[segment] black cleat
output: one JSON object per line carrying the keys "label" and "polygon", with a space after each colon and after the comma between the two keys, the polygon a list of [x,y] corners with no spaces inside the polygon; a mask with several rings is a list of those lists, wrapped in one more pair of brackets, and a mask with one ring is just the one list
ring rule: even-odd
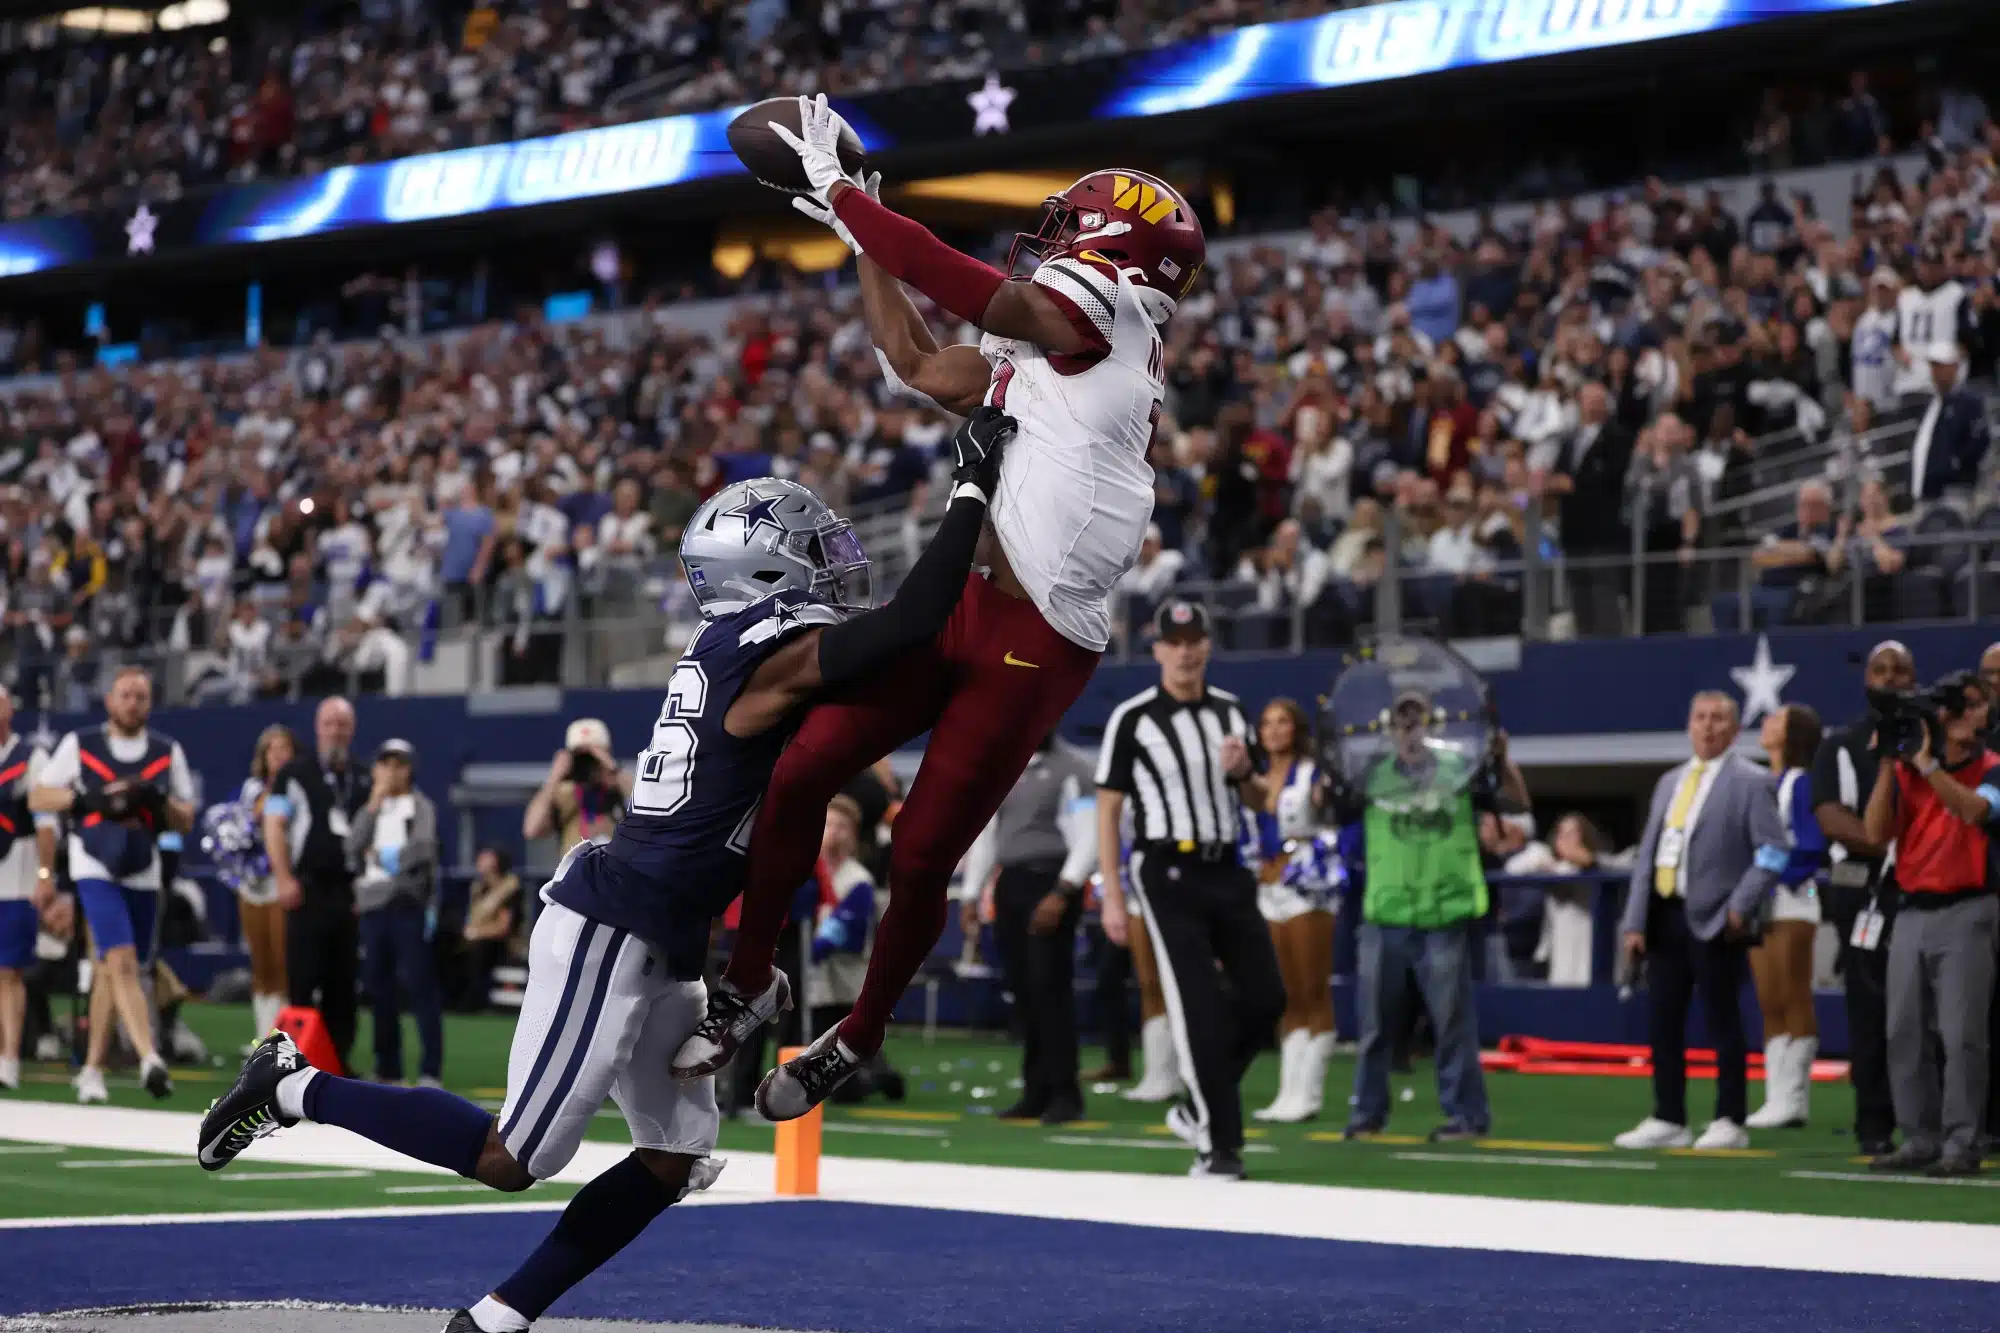
{"label": "black cleat", "polygon": [[727,1065],[746,1041],[767,1022],[793,1007],[789,980],[784,972],[773,968],[772,981],[760,995],[742,996],[723,979],[709,989],[705,1016],[680,1046],[670,1066],[673,1078],[687,1080],[713,1075]]}
{"label": "black cleat", "polygon": [[1234,1155],[1217,1152],[1200,1155],[1188,1173],[1191,1177],[1238,1181],[1246,1179],[1247,1173],[1241,1158]]}
{"label": "black cleat", "polygon": [[155,1100],[162,1100],[172,1096],[173,1084],[169,1069],[164,1062],[156,1057],[151,1062],[144,1065],[142,1071],[142,1082],[145,1089]]}
{"label": "black cleat", "polygon": [[280,1114],[275,1099],[279,1082],[307,1066],[291,1036],[276,1031],[253,1048],[233,1086],[209,1107],[201,1122],[198,1159],[205,1170],[218,1171],[229,1164],[256,1139],[297,1122]]}
{"label": "black cleat", "polygon": [[1085,1119],[1085,1106],[1080,1096],[1072,1094],[1059,1094],[1052,1098],[1039,1117],[1040,1123],[1045,1126],[1057,1127]]}
{"label": "black cleat", "polygon": [[755,1099],[757,1108],[769,1122],[782,1122],[800,1118],[827,1099],[833,1090],[864,1067],[865,1062],[841,1042],[837,1025],[813,1042],[803,1053],[769,1071],[758,1087]]}
{"label": "black cleat", "polygon": [[467,1308],[456,1311],[442,1333],[483,1333]]}

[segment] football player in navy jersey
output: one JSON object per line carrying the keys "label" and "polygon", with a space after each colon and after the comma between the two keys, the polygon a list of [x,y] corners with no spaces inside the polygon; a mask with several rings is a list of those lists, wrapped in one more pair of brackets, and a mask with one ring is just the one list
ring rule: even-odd
{"label": "football player in navy jersey", "polygon": [[705,620],[676,667],[613,841],[571,849],[545,888],[530,947],[530,972],[510,1056],[508,1094],[499,1117],[443,1089],[390,1087],[337,1077],[308,1067],[290,1037],[276,1032],[251,1052],[235,1085],[211,1107],[200,1128],[199,1162],[219,1171],[259,1137],[302,1119],[341,1126],[388,1148],[507,1192],[521,1191],[567,1166],[607,1094],[618,1103],[631,1129],[634,1153],[583,1187],[533,1256],[480,1302],[453,1315],[445,1333],[524,1331],[554,1300],[622,1249],[668,1206],[714,1181],[723,1164],[711,1156],[720,1124],[711,1079],[676,1080],[670,1062],[707,1011],[702,969],[711,922],[740,891],[750,828],[779,753],[821,689],[864,678],[943,629],[966,583],[1003,447],[1017,427],[999,408],[979,407],[953,436],[954,486],[941,528],[889,603],[870,610],[870,564],[851,528],[806,488],[777,478],[735,483],[712,496],[687,523],[679,554]]}

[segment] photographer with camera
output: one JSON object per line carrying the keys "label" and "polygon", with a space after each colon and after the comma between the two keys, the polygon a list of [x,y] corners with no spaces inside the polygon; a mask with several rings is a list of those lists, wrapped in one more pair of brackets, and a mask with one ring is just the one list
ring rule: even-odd
{"label": "photographer with camera", "polygon": [[[1865,837],[1878,845],[1895,839],[1902,904],[1888,959],[1888,1045],[1892,1098],[1905,1143],[1871,1163],[1876,1171],[1923,1170],[1934,1176],[1967,1176],[1980,1171],[1980,1129],[1987,1107],[1989,1013],[2000,934],[2000,906],[1992,860],[1992,830],[2000,818],[2000,757],[1984,746],[1989,711],[1986,685],[1973,672],[1957,672],[1923,692],[1870,692],[1882,756],[1863,820]],[[1928,1034],[1934,1020],[1944,1059],[1942,1098]]]}
{"label": "photographer with camera", "polygon": [[[194,820],[192,775],[179,743],[148,728],[152,694],[150,675],[141,667],[119,669],[105,697],[106,723],[66,734],[35,780],[28,802],[33,812],[70,815],[69,868],[119,1022],[140,1064],[142,1082],[152,1095],[162,1099],[172,1093],[171,1077],[155,1046],[149,1002],[141,977],[154,958],[163,882],[158,842],[163,834],[189,832]],[[92,1024],[86,1060],[75,1081],[80,1102],[106,1101],[103,1066],[109,1052],[110,1024]]]}
{"label": "photographer with camera", "polygon": [[[1898,897],[1889,845],[1868,839],[1862,816],[1883,757],[1872,708],[1853,723],[1829,735],[1821,744],[1810,778],[1815,815],[1829,843],[1830,866],[1824,893],[1826,916],[1837,934],[1849,1039],[1850,1080],[1855,1100],[1854,1136],[1863,1155],[1884,1156],[1894,1148],[1895,1115],[1888,1069],[1886,992],[1889,947]],[[1911,690],[1915,682],[1914,660],[1905,645],[1891,639],[1875,646],[1864,661],[1864,685],[1871,695]]]}
{"label": "photographer with camera", "polygon": [[620,768],[612,752],[608,725],[596,718],[574,720],[567,729],[564,747],[553,757],[547,777],[523,813],[523,836],[530,840],[554,835],[558,839],[557,860],[580,842],[606,840],[622,818],[632,782],[630,774]]}

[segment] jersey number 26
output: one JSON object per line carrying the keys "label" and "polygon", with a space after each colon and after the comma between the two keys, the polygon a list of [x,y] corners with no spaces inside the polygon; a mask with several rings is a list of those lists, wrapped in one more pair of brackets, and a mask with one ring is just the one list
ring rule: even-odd
{"label": "jersey number 26", "polygon": [[680,810],[689,800],[699,739],[690,720],[703,715],[709,686],[701,663],[684,660],[676,665],[648,746],[640,757],[630,804],[635,813],[664,817]]}

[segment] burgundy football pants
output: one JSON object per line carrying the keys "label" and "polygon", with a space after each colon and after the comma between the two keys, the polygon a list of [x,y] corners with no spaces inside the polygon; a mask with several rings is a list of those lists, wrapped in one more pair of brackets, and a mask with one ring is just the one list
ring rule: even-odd
{"label": "burgundy football pants", "polygon": [[842,1027],[842,1041],[862,1057],[879,1049],[890,1012],[943,933],[949,882],[959,861],[996,811],[1042,740],[1081,692],[1101,657],[1051,628],[1031,601],[1008,596],[974,573],[943,633],[864,681],[836,690],[814,706],[777,763],[754,827],[736,944],[726,975],[739,990],[755,992],[768,984],[778,934],[797,887],[813,875],[828,803],[859,771],[928,730],[931,734],[919,772],[894,823],[886,912],[878,928],[861,994]]}

